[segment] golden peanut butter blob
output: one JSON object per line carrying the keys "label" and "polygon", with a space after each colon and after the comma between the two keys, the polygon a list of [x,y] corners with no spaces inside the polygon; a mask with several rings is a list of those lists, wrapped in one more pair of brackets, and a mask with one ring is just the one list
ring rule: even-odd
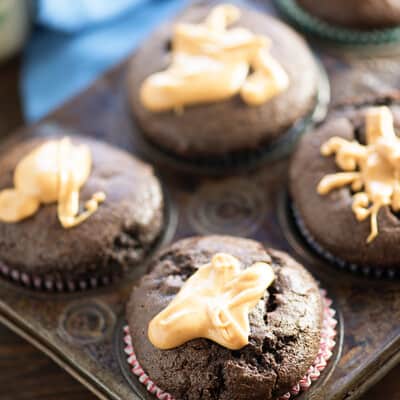
{"label": "golden peanut butter blob", "polygon": [[377,216],[382,206],[389,206],[395,211],[400,211],[400,140],[395,133],[392,114],[389,108],[383,106],[370,108],[366,115],[366,145],[361,144],[355,140],[349,141],[339,137],[333,137],[321,146],[321,153],[325,156],[336,155],[336,163],[344,172],[326,175],[320,182],[317,189],[319,194],[324,195],[334,189],[349,185],[354,190],[352,209],[358,221],[362,221],[369,217],[371,226],[367,242],[369,243],[375,239],[378,234],[378,227]]}
{"label": "golden peanut butter blob", "polygon": [[248,337],[250,332],[249,313],[257,304],[273,281],[275,277],[271,266],[263,262],[259,262],[244,270],[240,270],[240,261],[229,254],[217,253],[212,258],[210,263],[202,266],[187,280],[171,303],[150,322],[148,329],[148,338],[154,346],[161,349],[169,349],[177,347],[195,338],[207,338],[229,349],[239,349],[248,344]]}
{"label": "golden peanut butter blob", "polygon": [[278,62],[269,54],[270,41],[266,36],[254,34],[247,29],[238,27],[227,29],[230,25],[238,21],[240,17],[240,9],[228,3],[214,7],[203,23],[199,24],[179,23],[173,29],[171,63],[167,70],[150,75],[143,83],[140,92],[141,101],[145,108],[154,112],[161,112],[173,109],[180,112],[184,106],[222,101],[239,94],[248,105],[260,105],[287,89],[289,82],[288,75]]}
{"label": "golden peanut butter blob", "polygon": [[85,211],[79,214],[79,192],[89,177],[92,163],[91,154],[87,145],[73,145],[68,137],[58,140],[52,140],[46,142],[26,155],[17,165],[14,172],[14,188],[7,189],[0,191],[0,221],[8,223],[15,223],[34,215],[42,204],[58,203],[57,211],[60,222],[64,228],[71,228],[81,223],[91,216],[97,209],[99,204],[105,200],[105,195],[102,191],[95,193],[90,200],[85,203]]}

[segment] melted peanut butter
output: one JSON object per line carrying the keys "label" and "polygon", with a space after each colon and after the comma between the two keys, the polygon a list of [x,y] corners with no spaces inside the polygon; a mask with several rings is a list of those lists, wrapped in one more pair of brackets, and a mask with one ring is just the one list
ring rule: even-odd
{"label": "melted peanut butter", "polygon": [[271,266],[263,262],[259,262],[244,270],[241,270],[239,260],[229,254],[219,253],[213,256],[210,263],[202,266],[187,280],[171,303],[150,322],[148,330],[149,339],[154,346],[161,349],[169,349],[177,347],[195,338],[207,338],[229,349],[239,349],[248,344],[250,329],[248,314],[257,304],[273,281],[275,276]]}
{"label": "melted peanut butter", "polygon": [[60,140],[52,140],[45,143],[28,154],[18,163],[14,172],[14,188],[7,189],[0,191],[0,222],[15,223],[34,215],[42,204],[58,203],[58,218],[64,228],[71,228],[81,223],[91,216],[97,209],[99,204],[105,200],[104,192],[96,192],[85,205],[86,210],[79,215],[79,191],[90,175],[92,160],[89,148],[84,145],[74,146],[68,137]]}
{"label": "melted peanut butter", "polygon": [[366,146],[356,141],[349,141],[339,137],[333,137],[321,146],[321,155],[328,156],[336,153],[336,163],[344,172],[326,175],[320,182],[317,189],[319,194],[324,195],[334,189],[349,185],[355,193],[353,197],[352,209],[358,221],[362,221],[369,217],[371,226],[370,234],[367,239],[368,243],[374,240],[378,234],[378,225],[377,218],[379,210],[384,206],[391,206],[394,211],[400,211],[400,140],[396,135],[393,124],[393,117],[389,108],[383,106],[371,108],[366,114]]}
{"label": "melted peanut butter", "polygon": [[232,24],[238,21],[240,17],[240,10],[233,5],[225,4],[214,7],[202,24],[179,23],[175,27],[172,42],[171,66],[164,71],[156,73],[150,76],[143,82],[140,93],[142,104],[151,111],[160,112],[173,109],[179,112],[187,105],[216,102],[228,99],[239,93],[244,101],[250,105],[260,105],[287,89],[289,82],[288,76],[282,67],[269,53],[270,41],[266,36],[256,35],[241,27],[226,29]]}

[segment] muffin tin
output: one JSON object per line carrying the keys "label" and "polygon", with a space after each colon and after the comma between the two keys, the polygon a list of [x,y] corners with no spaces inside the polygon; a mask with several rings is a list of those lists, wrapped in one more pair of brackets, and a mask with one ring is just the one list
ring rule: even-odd
{"label": "muffin tin", "polygon": [[[198,174],[148,152],[132,120],[128,106],[125,84],[127,62],[124,62],[96,82],[87,90],[41,122],[22,129],[1,144],[4,152],[8,145],[29,136],[79,132],[105,140],[145,158],[154,165],[164,185],[167,196],[166,209],[168,218],[165,230],[157,246],[191,235],[213,233],[232,234],[254,238],[269,246],[287,251],[310,270],[333,299],[339,321],[337,345],[334,356],[319,380],[300,398],[318,400],[355,399],[400,360],[400,283],[394,280],[376,280],[337,270],[311,252],[294,227],[286,197],[287,158],[268,163],[258,169],[227,176],[212,177]],[[99,397],[106,399],[152,399],[129,372],[123,350],[124,307],[132,284],[146,270],[146,262],[122,280],[104,288],[72,293],[56,294],[30,291],[0,278],[0,321],[40,349]],[[398,77],[393,69],[389,74],[385,68],[377,71],[371,68],[371,57],[365,60],[351,59],[345,53],[329,57],[319,49],[321,59],[327,68],[334,86],[334,101],[341,100],[356,85],[357,93],[373,94],[382,87],[376,81],[390,86]],[[394,57],[383,58],[379,57],[380,64],[397,62]],[[259,6],[273,12],[267,2],[253,1]],[[370,84],[370,76],[374,76],[374,85]],[[358,80],[353,80],[357,70]]]}

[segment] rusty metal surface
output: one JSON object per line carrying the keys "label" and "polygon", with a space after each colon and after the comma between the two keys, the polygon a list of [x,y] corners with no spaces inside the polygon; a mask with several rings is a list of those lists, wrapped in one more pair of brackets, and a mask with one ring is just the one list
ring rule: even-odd
{"label": "rusty metal surface", "polygon": [[[56,130],[75,131],[103,139],[140,156],[154,165],[169,194],[167,227],[161,245],[189,235],[213,233],[227,233],[255,238],[266,245],[287,251],[305,265],[320,281],[334,299],[336,308],[343,320],[339,327],[343,332],[343,346],[339,344],[330,368],[321,379],[304,397],[311,400],[355,398],[400,360],[400,282],[364,278],[335,269],[311,253],[298,235],[291,219],[285,195],[288,158],[270,163],[254,171],[222,177],[209,177],[187,172],[153,156],[143,144],[131,118],[126,99],[125,74],[126,62],[107,74],[79,96],[36,125],[22,129],[7,142],[3,147],[28,135],[48,135]],[[74,294],[44,294],[26,290],[0,279],[0,320],[41,349],[100,397],[115,399],[142,398],[134,394],[134,378],[127,380],[120,366],[122,345],[120,328],[123,320],[124,306],[132,284],[145,270],[145,263],[121,282],[107,288]],[[378,93],[388,87],[399,86],[400,74],[395,67],[399,60],[394,50],[380,52],[374,55],[369,52],[330,49],[326,51],[318,48],[330,76],[334,101],[338,101],[356,93]]]}

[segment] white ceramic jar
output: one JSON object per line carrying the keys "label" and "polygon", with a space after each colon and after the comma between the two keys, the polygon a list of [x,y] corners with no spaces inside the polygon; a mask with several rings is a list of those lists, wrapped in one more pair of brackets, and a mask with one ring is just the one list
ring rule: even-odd
{"label": "white ceramic jar", "polygon": [[0,0],[0,62],[4,61],[13,55],[21,49],[28,35],[30,22],[30,7],[29,0]]}

